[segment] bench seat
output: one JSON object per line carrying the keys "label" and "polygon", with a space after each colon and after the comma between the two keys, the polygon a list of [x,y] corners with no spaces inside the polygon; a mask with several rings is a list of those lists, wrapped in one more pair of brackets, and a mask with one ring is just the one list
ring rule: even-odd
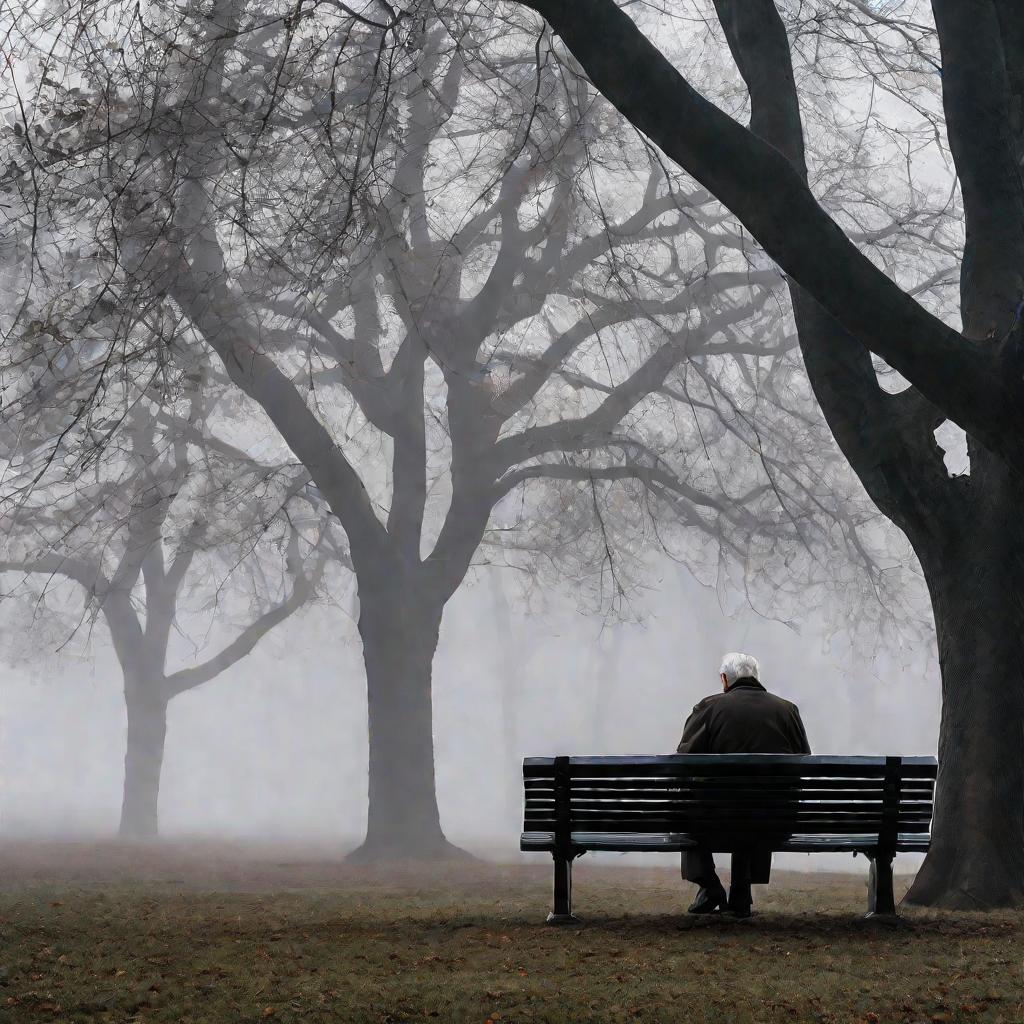
{"label": "bench seat", "polygon": [[579,757],[527,758],[524,762],[524,824],[520,844],[523,851],[551,853],[555,867],[554,908],[547,920],[555,924],[575,921],[571,911],[571,861],[589,851],[634,852],[677,852],[703,847],[718,853],[754,847],[780,852],[861,852],[870,859],[869,914],[896,914],[892,888],[892,861],[897,853],[928,851],[937,763],[934,757],[889,757],[741,754],[737,755],[648,755],[628,757]]}

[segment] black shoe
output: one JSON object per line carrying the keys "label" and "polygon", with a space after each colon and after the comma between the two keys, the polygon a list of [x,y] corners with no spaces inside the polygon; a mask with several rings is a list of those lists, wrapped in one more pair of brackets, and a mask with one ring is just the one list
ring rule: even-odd
{"label": "black shoe", "polygon": [[738,918],[748,918],[752,916],[752,901],[749,887],[746,887],[744,891],[740,892],[730,891],[726,907],[731,916]]}
{"label": "black shoe", "polygon": [[714,913],[725,907],[727,903],[727,895],[723,886],[719,885],[715,887],[700,887],[696,897],[687,910],[689,914],[709,914]]}

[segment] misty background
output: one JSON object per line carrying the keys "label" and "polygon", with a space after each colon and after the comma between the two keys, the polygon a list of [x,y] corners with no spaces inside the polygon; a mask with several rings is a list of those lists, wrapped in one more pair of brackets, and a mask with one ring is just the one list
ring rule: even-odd
{"label": "misty background", "polygon": [[[168,672],[224,650],[244,620],[245,589],[218,591],[274,504],[307,503],[253,554],[253,578],[277,573],[260,597],[277,599],[299,561],[282,558],[284,534],[326,558],[325,532],[360,524],[335,465],[304,451],[310,423],[294,428],[287,403],[230,376],[236,324],[248,324],[270,380],[284,367],[291,390],[352,462],[375,506],[370,525],[388,532],[352,573],[352,549],[334,548],[336,577],[220,676],[171,700],[159,798],[160,838],[286,843],[349,852],[367,832],[367,671],[363,655],[423,650],[418,681],[406,665],[375,670],[389,687],[432,694],[438,806],[445,837],[482,856],[518,860],[524,755],[671,753],[693,704],[718,688],[718,663],[727,650],[757,655],[767,688],[799,704],[815,754],[934,754],[941,690],[931,631],[911,611],[928,603],[917,560],[870,504],[830,439],[796,355],[783,278],[686,176],[664,169],[559,61],[537,63],[532,35],[484,32],[472,47],[452,47],[443,25],[414,32],[394,74],[396,102],[365,86],[377,51],[369,23],[341,92],[354,111],[380,102],[396,165],[383,163],[371,218],[336,251],[316,235],[284,232],[269,214],[284,199],[301,224],[348,223],[332,202],[348,170],[309,159],[355,152],[345,139],[265,136],[245,104],[275,37],[233,51],[187,3],[174,29],[232,70],[214,96],[192,66],[141,55],[132,73],[175,88],[183,119],[154,133],[153,181],[170,196],[188,260],[165,269],[125,263],[125,308],[158,311],[140,340],[145,366],[161,362],[165,334],[175,339],[174,383],[155,398],[133,358],[125,397],[105,392],[95,423],[119,422],[118,445],[96,448],[113,512],[72,474],[44,489],[33,475],[52,438],[89,456],[94,435],[64,440],[62,412],[91,387],[95,352],[124,338],[115,303],[88,312],[84,334],[54,320],[44,302],[22,337],[26,364],[46,368],[44,397],[24,373],[9,457],[34,501],[13,504],[9,562],[0,609],[0,830],[5,836],[102,837],[116,835],[125,773],[126,697],[163,679],[129,680],[96,613],[106,592],[85,579],[96,606],[84,615],[81,593],[44,602],[16,581],[43,534],[54,553],[79,544],[116,563],[124,523],[151,530],[155,551],[200,551],[195,573],[174,613]],[[819,95],[810,143],[826,203],[841,210],[852,186],[872,198],[858,241],[942,314],[955,282],[945,265],[961,242],[943,185],[951,172],[927,147],[907,163],[886,139],[848,129],[866,101],[858,84]],[[218,156],[240,123],[254,129],[242,183],[258,173],[257,217],[243,227],[281,252],[240,260],[230,176]],[[93,283],[95,251],[77,239],[105,234],[57,191],[47,251]],[[323,113],[320,51],[314,46],[280,113],[282,132]],[[462,134],[446,129],[453,109],[471,125],[519,124],[509,137],[492,138],[456,175]],[[725,109],[742,110],[746,94],[732,74],[704,56],[694,62]],[[426,775],[411,755],[400,785],[379,802],[388,825],[410,819],[399,796]],[[705,44],[698,27],[658,26],[682,64]],[[305,303],[321,255],[344,308]],[[462,60],[490,49],[511,65],[505,93],[490,99],[491,66]],[[317,337],[336,345],[326,391],[302,347]],[[395,492],[410,451],[424,480],[422,507]],[[59,86],[69,144],[82,130],[78,94]],[[653,466],[689,499],[649,504]],[[659,550],[675,550],[705,580],[732,558],[732,578],[709,588]],[[30,246],[11,259],[11,288],[32,283]],[[339,323],[379,361],[357,373]],[[139,251],[150,251],[152,224],[124,206]],[[468,196],[480,196],[468,246],[455,245]],[[450,599],[423,584],[438,547]],[[962,432],[947,420],[934,435],[940,449],[963,448]],[[818,870],[850,858],[788,856],[783,865]],[[374,401],[397,382],[410,389],[385,417]],[[614,550],[627,572],[605,588],[603,554]],[[83,363],[64,366],[63,338],[82,336]],[[150,490],[160,491],[166,523],[145,523]],[[210,535],[183,480],[213,504]],[[581,328],[584,344],[572,359],[549,354]],[[431,614],[444,614],[430,682]],[[456,478],[455,465],[479,467],[487,488]],[[908,383],[876,364],[881,389],[898,391]],[[150,617],[148,579],[126,588]],[[608,314],[614,345],[603,340],[593,310]],[[963,453],[946,461],[950,477],[970,471]],[[588,423],[598,440],[581,447],[573,429]],[[891,118],[915,126],[919,111],[899,109]],[[748,602],[794,620],[799,630],[763,614]],[[144,550],[125,530],[124,558]],[[367,595],[361,641],[356,590]],[[449,523],[458,558],[439,542]],[[169,438],[182,450],[153,458]],[[374,610],[369,594],[393,588]],[[636,486],[611,487],[623,470]],[[917,83],[935,105],[934,81]],[[221,20],[240,16],[225,0]],[[34,577],[48,591],[47,567]]]}
{"label": "misty background", "polygon": [[[438,795],[443,825],[453,841],[482,856],[519,860],[522,756],[569,753],[632,754],[673,752],[691,705],[717,688],[718,660],[727,649],[747,650],[759,657],[766,686],[799,704],[815,754],[933,754],[936,748],[940,690],[935,661],[891,650],[851,658],[846,631],[825,612],[803,618],[799,632],[698,584],[686,570],[665,558],[651,562],[647,589],[631,596],[630,611],[640,622],[583,613],[567,587],[533,592],[526,611],[507,572],[485,569],[456,595],[445,613],[434,676]],[[366,828],[367,745],[365,680],[354,622],[336,609],[313,604],[264,637],[254,652],[217,679],[171,702],[159,811],[165,839],[226,838],[336,848],[339,854],[358,844]],[[86,651],[5,668],[2,733],[4,783],[0,795],[0,825],[5,836],[91,837],[116,834],[123,776],[125,712],[121,674],[100,627]],[[777,855],[777,864],[804,870],[851,869],[849,855]],[[901,855],[896,866],[909,870],[920,858]],[[606,853],[606,863],[627,863],[634,858]],[[502,749],[505,735],[515,738],[511,757]],[[207,643],[219,643],[215,626]]]}

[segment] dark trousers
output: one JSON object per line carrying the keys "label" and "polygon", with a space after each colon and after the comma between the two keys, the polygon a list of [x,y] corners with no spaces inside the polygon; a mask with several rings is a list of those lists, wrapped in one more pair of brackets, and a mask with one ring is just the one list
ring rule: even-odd
{"label": "dark trousers", "polygon": [[[751,900],[751,883],[766,884],[770,881],[771,850],[750,848],[733,852],[731,856],[731,879],[729,902],[732,906],[749,907]],[[721,885],[717,872],[712,851],[700,848],[683,852],[681,859],[681,872],[683,879],[707,888],[713,888]]]}

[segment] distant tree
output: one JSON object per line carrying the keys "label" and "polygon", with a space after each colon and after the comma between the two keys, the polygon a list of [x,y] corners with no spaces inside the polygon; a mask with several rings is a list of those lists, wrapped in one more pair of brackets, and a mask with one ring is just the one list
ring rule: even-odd
{"label": "distant tree", "polygon": [[[445,606],[477,561],[528,566],[539,581],[556,575],[603,605],[625,603],[651,547],[660,547],[706,574],[731,575],[753,594],[803,600],[851,585],[886,593],[900,576],[874,516],[864,515],[815,415],[778,302],[779,274],[748,260],[748,240],[706,191],[688,185],[615,121],[527,16],[495,28],[460,11],[441,20],[426,2],[398,12],[382,2],[304,8],[219,0],[149,13],[114,1],[81,17],[75,29],[41,19],[24,48],[47,53],[31,105],[14,105],[20,130],[6,195],[17,209],[21,265],[46,269],[12,317],[12,337],[24,333],[28,307],[47,299],[66,336],[94,338],[95,359],[77,379],[82,403],[113,373],[139,378],[177,360],[216,361],[233,384],[264,413],[344,530],[357,583],[369,713],[369,817],[362,858],[449,853],[435,798],[431,668]],[[174,328],[136,343],[122,311],[170,320]],[[41,121],[48,135],[48,159],[30,152]]]}
{"label": "distant tree", "polygon": [[[156,404],[144,394],[117,396],[113,407],[91,409],[87,422],[76,424],[61,409],[63,389],[59,375],[37,373],[30,388],[9,403],[1,419],[7,443],[4,504],[0,521],[6,540],[0,571],[5,574],[4,602],[31,602],[34,618],[47,617],[51,603],[68,615],[63,583],[78,589],[82,600],[80,622],[69,627],[63,641],[98,617],[105,623],[122,672],[127,724],[120,834],[132,838],[155,836],[169,701],[214,679],[249,654],[262,637],[314,597],[330,552],[319,522],[310,535],[307,473],[291,464],[264,464],[206,429],[209,397],[194,385],[179,401]],[[214,654],[185,667],[172,669],[171,641],[187,613],[205,620],[204,633],[241,620],[233,639]],[[36,431],[55,415],[75,438],[75,456],[57,464]],[[39,323],[32,336],[41,356],[57,342]]]}

